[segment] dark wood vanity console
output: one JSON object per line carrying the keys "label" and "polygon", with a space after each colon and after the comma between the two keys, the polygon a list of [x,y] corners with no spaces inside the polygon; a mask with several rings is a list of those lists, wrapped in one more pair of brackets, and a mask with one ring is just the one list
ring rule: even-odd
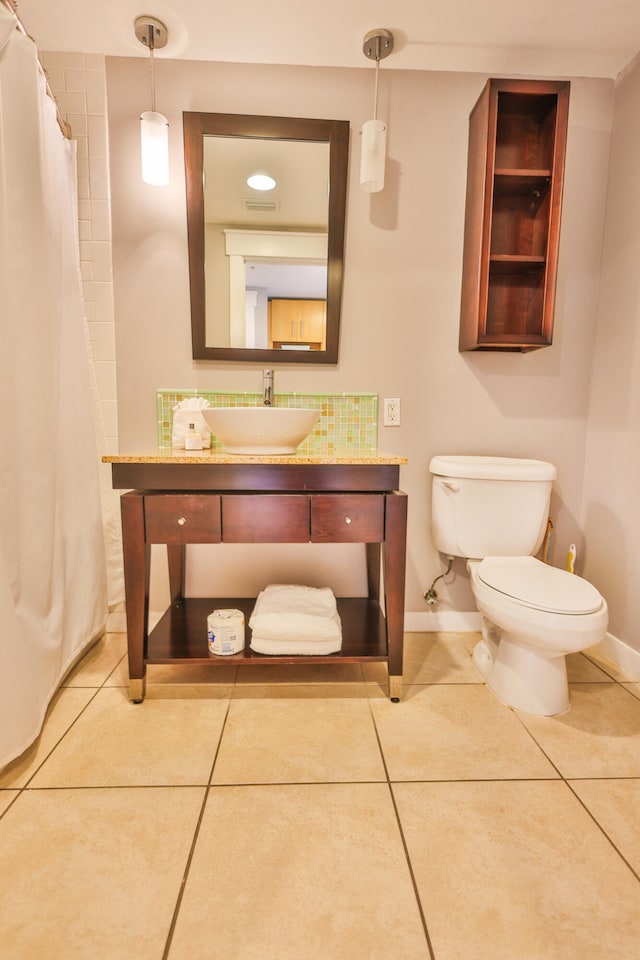
{"label": "dark wood vanity console", "polygon": [[[110,456],[102,459],[112,464],[113,487],[124,491],[121,502],[130,688],[130,698],[137,703],[144,699],[146,664],[190,663],[209,664],[213,669],[223,664],[344,663],[380,661],[388,664],[390,699],[401,699],[402,681],[407,497],[399,487],[399,466],[407,459],[393,456],[303,457],[226,456],[221,454],[179,451],[154,454]],[[191,598],[184,597],[185,546],[198,543],[327,543],[356,542],[365,544],[368,597],[337,598],[344,639],[339,653],[316,656],[270,656],[253,653],[249,647],[251,633],[248,623],[256,598],[223,597]],[[210,655],[207,642],[207,615],[219,606],[243,609],[245,616],[245,650],[230,656]],[[148,628],[150,548],[153,543],[167,545],[171,605],[151,632]]]}

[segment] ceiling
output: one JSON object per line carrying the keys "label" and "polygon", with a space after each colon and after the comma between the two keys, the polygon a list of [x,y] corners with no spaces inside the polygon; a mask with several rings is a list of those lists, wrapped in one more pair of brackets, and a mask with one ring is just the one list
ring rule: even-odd
{"label": "ceiling", "polygon": [[161,19],[169,29],[169,45],[157,55],[181,59],[344,67],[369,67],[362,50],[363,37],[371,28],[386,27],[394,34],[395,48],[386,68],[457,71],[512,75],[616,77],[640,50],[640,0],[439,0],[327,0],[307,6],[298,0],[281,0],[268,4],[260,0],[220,3],[204,0],[21,0],[17,12],[41,51],[70,51],[120,56],[147,56],[134,34],[133,20],[144,13]]}

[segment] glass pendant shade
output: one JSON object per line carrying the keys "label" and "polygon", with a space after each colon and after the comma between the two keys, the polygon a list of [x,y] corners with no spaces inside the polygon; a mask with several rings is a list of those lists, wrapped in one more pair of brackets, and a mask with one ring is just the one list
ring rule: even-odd
{"label": "glass pendant shade", "polygon": [[381,191],[384,186],[386,147],[386,124],[380,120],[369,120],[362,126],[361,146],[360,188],[365,192],[372,193]]}
{"label": "glass pendant shade", "polygon": [[168,122],[165,116],[155,111],[146,111],[141,114],[141,145],[142,175],[143,181],[151,185],[163,186],[168,184],[169,180],[168,143]]}

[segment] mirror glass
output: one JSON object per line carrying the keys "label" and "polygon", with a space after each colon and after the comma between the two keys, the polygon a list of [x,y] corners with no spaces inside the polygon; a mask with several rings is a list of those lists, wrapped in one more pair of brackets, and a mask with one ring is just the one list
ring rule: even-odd
{"label": "mirror glass", "polygon": [[[337,363],[341,304],[349,122],[220,114],[184,113],[184,128],[193,354],[195,359]],[[267,188],[247,182],[253,174],[268,176]]]}

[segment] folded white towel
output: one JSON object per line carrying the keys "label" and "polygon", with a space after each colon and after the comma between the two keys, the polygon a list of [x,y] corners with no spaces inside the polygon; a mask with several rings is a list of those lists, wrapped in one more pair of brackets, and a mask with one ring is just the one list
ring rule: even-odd
{"label": "folded white towel", "polygon": [[342,640],[340,619],[335,598],[330,588],[316,588],[304,586],[275,584],[267,587],[258,596],[249,624],[252,630],[251,649],[261,653],[283,654],[308,653],[323,654],[335,652],[340,649]]}
{"label": "folded white towel", "polygon": [[300,655],[311,656],[318,656],[331,654],[337,652],[341,649],[341,637],[324,641],[287,640],[283,641],[264,639],[252,633],[250,647],[254,652],[267,655],[278,656],[296,656]]}

